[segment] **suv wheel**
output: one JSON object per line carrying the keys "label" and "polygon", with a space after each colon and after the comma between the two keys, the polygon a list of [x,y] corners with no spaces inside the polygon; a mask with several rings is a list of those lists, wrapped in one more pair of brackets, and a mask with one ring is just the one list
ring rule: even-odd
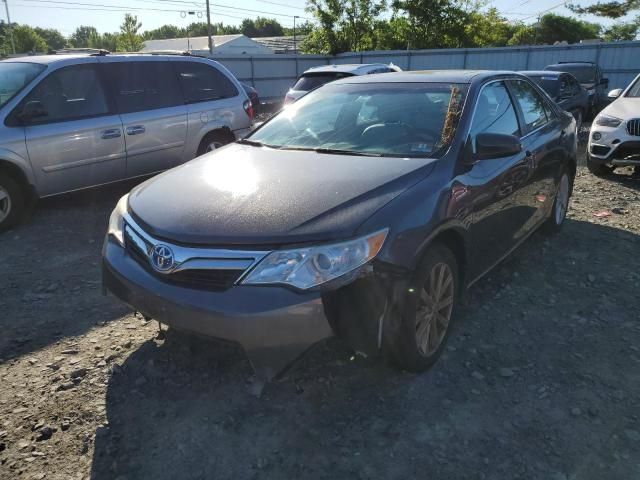
{"label": "suv wheel", "polygon": [[412,372],[423,372],[430,368],[436,361],[444,348],[455,312],[459,286],[458,264],[454,255],[445,245],[437,243],[430,247],[415,274],[403,311],[398,328],[393,332],[387,331],[385,342],[391,361],[399,367]]}
{"label": "suv wheel", "polygon": [[0,232],[8,230],[17,224],[20,220],[23,214],[25,208],[24,195],[20,185],[12,178],[6,175],[0,174]]}
{"label": "suv wheel", "polygon": [[234,141],[235,139],[231,133],[219,131],[208,133],[202,140],[200,144],[197,153],[197,157],[204,154],[215,150]]}
{"label": "suv wheel", "polygon": [[614,169],[613,167],[601,162],[594,161],[587,155],[587,167],[590,172],[595,175],[600,177],[605,176],[612,173]]}

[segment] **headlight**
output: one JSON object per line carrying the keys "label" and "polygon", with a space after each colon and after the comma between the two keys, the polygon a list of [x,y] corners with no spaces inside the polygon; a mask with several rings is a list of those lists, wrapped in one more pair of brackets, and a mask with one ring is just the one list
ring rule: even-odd
{"label": "headlight", "polygon": [[612,127],[614,128],[619,126],[622,122],[622,120],[618,118],[610,116],[604,115],[599,115],[595,120],[596,125],[608,127]]}
{"label": "headlight", "polygon": [[380,251],[389,229],[387,229],[350,241],[334,244],[296,249],[275,251],[266,256],[247,277],[242,283],[247,284],[287,284],[302,289],[307,289],[327,282],[357,269],[375,257]]}
{"label": "headlight", "polygon": [[108,235],[112,235],[120,244],[124,246],[123,230],[124,226],[123,216],[127,212],[128,194],[127,194],[120,198],[109,219],[108,231]]}

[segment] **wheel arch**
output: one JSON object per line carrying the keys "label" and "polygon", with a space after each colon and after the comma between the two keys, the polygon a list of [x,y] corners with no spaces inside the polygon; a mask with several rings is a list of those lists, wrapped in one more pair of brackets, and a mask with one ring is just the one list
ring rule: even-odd
{"label": "wheel arch", "polygon": [[13,161],[0,157],[0,173],[4,173],[20,184],[25,195],[31,195],[35,194],[35,188],[29,173],[21,166]]}
{"label": "wheel arch", "polygon": [[462,291],[466,285],[469,259],[468,250],[467,231],[464,227],[454,224],[445,224],[436,229],[427,239],[423,244],[419,251],[415,265],[416,268],[420,263],[428,251],[429,247],[435,243],[439,243],[450,249],[456,258],[458,265],[458,273],[460,281],[460,287]]}
{"label": "wheel arch", "polygon": [[230,141],[235,141],[236,137],[234,133],[229,126],[223,125],[217,125],[210,129],[204,130],[198,141],[198,151],[199,151],[204,141],[208,138],[218,135],[225,136],[232,140]]}

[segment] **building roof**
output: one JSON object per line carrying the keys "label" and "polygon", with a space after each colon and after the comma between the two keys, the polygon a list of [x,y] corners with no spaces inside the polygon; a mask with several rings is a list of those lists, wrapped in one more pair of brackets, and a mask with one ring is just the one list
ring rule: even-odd
{"label": "building roof", "polygon": [[299,35],[295,37],[295,42],[293,36],[262,37],[256,37],[251,39],[274,51],[274,53],[295,53],[297,49],[299,49],[301,44],[306,37],[303,35]]}

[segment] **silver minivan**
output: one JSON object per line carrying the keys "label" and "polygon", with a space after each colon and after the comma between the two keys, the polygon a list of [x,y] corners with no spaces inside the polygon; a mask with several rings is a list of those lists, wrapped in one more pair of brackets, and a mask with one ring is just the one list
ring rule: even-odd
{"label": "silver minivan", "polygon": [[172,55],[100,54],[32,56],[0,61],[0,232],[18,223],[29,200],[146,175],[168,169],[244,136],[250,131],[253,115],[252,105],[240,83],[223,65],[205,58]]}

